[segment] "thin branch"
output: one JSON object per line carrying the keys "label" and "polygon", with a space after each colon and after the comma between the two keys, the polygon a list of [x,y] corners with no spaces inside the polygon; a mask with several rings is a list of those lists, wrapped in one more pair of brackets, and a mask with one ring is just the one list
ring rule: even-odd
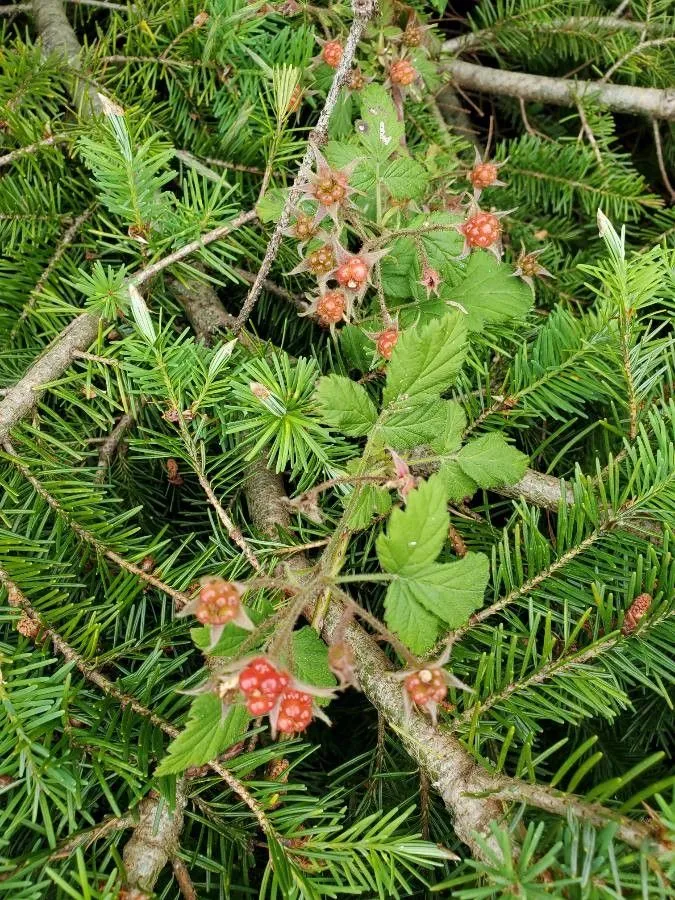
{"label": "thin branch", "polygon": [[627,85],[604,84],[597,81],[577,81],[491,68],[458,60],[451,60],[445,66],[452,76],[454,84],[467,89],[556,105],[574,107],[586,97],[614,111],[642,115],[658,119],[675,120],[675,92],[667,89],[646,88]]}
{"label": "thin branch", "polygon": [[193,459],[196,474],[209,502],[215,510],[221,522],[227,531],[230,538],[242,551],[249,563],[255,571],[261,572],[261,565],[245,539],[240,529],[234,523],[219,501],[207,476],[197,458]]}
{"label": "thin branch", "polygon": [[342,86],[348,79],[357,47],[363,31],[375,10],[375,0],[352,0],[353,19],[340,63],[336,71],[324,105],[316,125],[312,131],[305,153],[290,191],[287,197],[281,214],[268,245],[263,261],[235,324],[235,335],[239,332],[249,317],[259,298],[264,282],[277,255],[282,238],[282,233],[287,226],[293,209],[299,197],[302,184],[306,182],[314,159],[314,151],[324,143],[327,137],[327,129],[330,117],[339,97]]}
{"label": "thin branch", "polygon": [[[579,31],[593,34],[599,31],[615,32],[628,31],[642,33],[646,27],[644,22],[620,18],[618,9],[613,16],[582,16],[537,23],[537,30],[544,32],[548,31],[561,33]],[[458,54],[475,50],[487,44],[493,43],[495,38],[498,34],[498,29],[492,29],[488,28],[449,39],[442,44],[442,51],[449,54]]]}
{"label": "thin branch", "polygon": [[103,482],[121,443],[126,433],[133,425],[135,421],[134,416],[129,413],[124,413],[110,433],[103,441],[99,449],[97,469],[94,481],[99,484]]}
{"label": "thin branch", "polygon": [[[69,140],[70,135],[66,134],[61,134],[57,135],[53,135],[43,140],[38,141],[30,145],[18,148],[0,157],[0,167],[10,164],[20,157],[33,153],[44,147],[52,146]],[[2,8],[0,8],[0,15],[2,15]]]}
{"label": "thin branch", "polygon": [[590,144],[597,161],[599,168],[604,169],[604,163],[600,149],[597,141],[581,104],[577,104],[577,109],[581,124],[581,128],[582,134],[585,134]]}
{"label": "thin branch", "polygon": [[654,831],[646,824],[628,818],[601,804],[586,801],[579,797],[544,785],[528,783],[519,779],[511,778],[502,779],[496,778],[497,785],[493,797],[521,802],[539,809],[566,818],[570,812],[583,822],[587,822],[598,828],[605,827],[610,821],[617,824],[617,836],[628,845],[637,849],[644,849],[650,845],[657,853],[667,855],[672,854],[672,845],[666,840],[655,837]]}
{"label": "thin branch", "polygon": [[625,62],[633,56],[651,47],[656,47],[672,43],[675,39],[675,35],[670,37],[659,38],[645,41],[641,41],[623,54],[604,74],[600,80],[602,82],[608,82],[613,74],[621,68]]}
{"label": "thin branch", "polygon": [[130,283],[137,287],[143,284],[168,267],[199,251],[208,245],[221,239],[237,229],[255,220],[257,216],[255,210],[250,210],[239,215],[225,224],[215,228],[193,241],[176,250],[142,270],[130,279]]}
{"label": "thin branch", "polygon": [[182,607],[191,600],[188,594],[177,590],[143,569],[130,562],[103,544],[94,534],[77,522],[47,490],[20,459],[14,448],[9,441],[5,441],[3,446],[11,461],[31,485],[38,494],[59,517],[63,519],[76,535],[84,542],[93,547],[96,551],[127,571],[171,597]]}
{"label": "thin branch", "polygon": [[171,860],[175,878],[182,896],[186,900],[199,900],[188,870],[183,861],[177,855]]}
{"label": "thin branch", "polygon": [[[90,218],[93,212],[93,208],[89,208],[79,215],[66,230],[58,243],[50,260],[37,281],[21,311],[21,312],[8,337],[8,343],[12,343],[25,319],[30,315],[42,290],[66,251],[72,243],[83,224]],[[81,351],[73,351],[76,353]]]}
{"label": "thin branch", "polygon": [[[292,303],[298,311],[303,313],[307,310],[308,305],[303,295],[294,293],[285,289],[268,279],[264,279],[262,286],[263,290],[288,302]],[[233,267],[233,271],[243,279],[249,283],[254,284],[257,276],[247,270],[236,267]]]}
{"label": "thin branch", "polygon": [[662,180],[669,194],[671,204],[675,202],[675,189],[669,177],[667,169],[665,164],[661,139],[659,124],[656,120],[652,120],[652,124],[657,160]]}

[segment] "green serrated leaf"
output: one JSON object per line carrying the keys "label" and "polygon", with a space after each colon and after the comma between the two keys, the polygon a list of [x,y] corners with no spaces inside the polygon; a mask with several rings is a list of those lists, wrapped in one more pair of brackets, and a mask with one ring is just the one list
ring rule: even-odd
{"label": "green serrated leaf", "polygon": [[419,199],[424,193],[428,180],[427,172],[421,164],[408,157],[400,157],[391,161],[386,167],[382,176],[382,181],[393,198],[398,200],[409,199]]}
{"label": "green serrated leaf", "polygon": [[492,432],[474,439],[465,445],[457,455],[456,459],[463,472],[481,487],[486,488],[515,483],[524,475],[528,462],[527,456],[508,444],[500,432]]}
{"label": "green serrated leaf", "polygon": [[415,597],[408,584],[404,581],[396,581],[389,585],[384,601],[385,619],[388,628],[392,630],[414,654],[422,654],[431,649],[441,632],[442,624],[438,617],[430,613],[416,601]]}
{"label": "green serrated leaf", "polygon": [[459,448],[467,423],[466,415],[462,406],[457,401],[443,401],[443,410],[444,420],[442,426],[429,442],[430,446],[438,454],[451,453]]}
{"label": "green serrated leaf", "polygon": [[328,425],[351,437],[359,437],[368,434],[377,420],[377,411],[363,386],[343,376],[331,375],[319,379],[315,397],[321,416]]}
{"label": "green serrated leaf", "polygon": [[326,645],[314,629],[310,626],[304,626],[293,633],[293,673],[300,681],[320,687],[333,687],[338,682],[328,666],[328,649]]}
{"label": "green serrated leaf", "polygon": [[444,463],[439,470],[438,475],[443,484],[446,494],[447,499],[452,502],[459,502],[466,498],[470,498],[476,493],[478,486],[475,481],[468,476],[464,472],[456,461],[452,460]]}
{"label": "green serrated leaf", "polygon": [[401,334],[392,355],[388,368],[387,380],[382,399],[386,405],[403,395],[421,400],[439,394],[448,388],[461,368],[467,352],[467,329],[461,313],[455,311],[422,327],[409,329]]}
{"label": "green serrated leaf", "polygon": [[265,194],[256,204],[256,213],[259,219],[262,223],[277,222],[281,215],[287,194],[287,190],[276,188],[271,188]]}
{"label": "green serrated leaf", "polygon": [[155,772],[156,776],[180,773],[189,767],[202,765],[213,759],[238,740],[244,732],[250,718],[244,706],[234,706],[223,716],[222,700],[214,694],[206,693],[200,695],[193,701],[184,730],[172,741]]}
{"label": "green serrated leaf", "polygon": [[466,265],[465,276],[461,282],[442,291],[442,297],[459,303],[467,312],[467,325],[470,330],[479,330],[487,323],[501,322],[508,319],[524,317],[533,304],[532,290],[518,278],[514,277],[512,267],[497,260],[492,253],[479,251],[471,254]]}
{"label": "green serrated leaf", "polygon": [[405,450],[431,441],[444,426],[445,418],[442,401],[438,400],[420,403],[412,401],[399,401],[387,411],[382,423],[377,430],[377,436],[386,446],[396,450]]}
{"label": "green serrated leaf", "polygon": [[437,476],[433,476],[408,495],[405,509],[395,508],[389,520],[387,532],[379,535],[376,546],[379,561],[384,570],[393,573],[404,573],[421,565],[428,565],[436,559],[447,538],[449,521],[444,490]]}
{"label": "green serrated leaf", "polygon": [[[366,484],[361,486],[357,501],[346,524],[350,530],[360,530],[367,527],[374,515],[385,515],[391,510],[392,500],[389,491],[376,485]],[[348,503],[349,495],[344,500]]]}
{"label": "green serrated leaf", "polygon": [[386,161],[394,151],[399,148],[400,141],[404,134],[404,125],[399,120],[393,103],[388,93],[381,85],[369,84],[361,91],[361,126],[357,131],[360,142],[376,161]]}

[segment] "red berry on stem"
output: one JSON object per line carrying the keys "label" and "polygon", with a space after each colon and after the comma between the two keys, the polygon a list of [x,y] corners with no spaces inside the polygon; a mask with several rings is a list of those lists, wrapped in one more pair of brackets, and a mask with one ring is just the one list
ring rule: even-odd
{"label": "red berry on stem", "polygon": [[418,706],[425,706],[431,703],[440,703],[447,695],[447,685],[441,669],[435,668],[427,668],[413,672],[405,678],[405,687],[412,701]]}
{"label": "red berry on stem", "polygon": [[324,62],[332,68],[337,68],[342,58],[343,52],[342,44],[336,40],[331,40],[324,44],[321,55]]}
{"label": "red berry on stem", "polygon": [[366,284],[369,274],[369,266],[361,257],[357,256],[350,257],[335,270],[335,277],[337,281],[341,286],[353,291],[358,291]]}
{"label": "red berry on stem", "polygon": [[401,86],[408,86],[414,82],[417,77],[417,71],[409,60],[405,59],[400,59],[393,62],[390,67],[389,74],[392,83]]}
{"label": "red berry on stem", "polygon": [[394,328],[389,328],[377,335],[376,342],[376,347],[378,354],[388,361],[391,357],[395,346],[398,340],[399,334],[398,329]]}
{"label": "red berry on stem", "polygon": [[340,290],[331,290],[322,295],[318,300],[316,304],[316,312],[322,324],[327,325],[332,325],[338,323],[343,319],[346,308],[346,301],[344,293]]}
{"label": "red berry on stem", "polygon": [[469,246],[486,249],[490,247],[498,241],[501,234],[501,225],[497,216],[486,212],[478,212],[472,216],[461,226],[461,230],[464,235]]}
{"label": "red berry on stem", "polygon": [[481,162],[476,165],[469,174],[469,179],[475,188],[480,189],[484,189],[489,187],[497,181],[498,171],[498,167],[494,163],[486,162]]}
{"label": "red berry on stem", "polygon": [[268,704],[267,708],[253,714],[260,715],[272,708],[278,697],[288,685],[290,678],[287,673],[278,670],[265,657],[260,657],[251,661],[241,672],[239,676],[239,688],[247,699],[247,704],[264,700]]}
{"label": "red berry on stem", "polygon": [[236,586],[222,579],[212,579],[201,588],[195,612],[196,617],[203,625],[223,625],[234,619],[239,611],[241,599],[240,593]]}
{"label": "red berry on stem", "polygon": [[313,700],[310,694],[296,690],[285,691],[281,697],[277,721],[277,728],[280,733],[289,734],[298,733],[304,731],[312,721],[313,715],[312,707]]}

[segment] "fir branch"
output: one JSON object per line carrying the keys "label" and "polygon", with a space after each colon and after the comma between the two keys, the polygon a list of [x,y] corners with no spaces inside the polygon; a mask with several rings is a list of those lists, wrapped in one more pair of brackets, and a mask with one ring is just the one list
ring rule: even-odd
{"label": "fir branch", "polygon": [[70,134],[54,135],[26,146],[18,148],[0,157],[0,167],[8,165],[25,155],[31,154],[43,148],[68,141],[70,138]]}
{"label": "fir branch", "polygon": [[574,107],[587,97],[597,104],[617,112],[636,114],[658,119],[675,120],[675,98],[672,91],[627,85],[604,84],[600,82],[564,79],[491,68],[454,59],[446,64],[446,69],[451,75],[454,84],[466,89],[562,106]]}
{"label": "fir branch", "polygon": [[326,141],[329,121],[339,97],[342,87],[348,79],[355,53],[362,34],[376,8],[375,0],[352,0],[353,19],[340,62],[337,68],[319,118],[311,133],[305,153],[271,238],[256,278],[237,318],[234,329],[235,335],[239,332],[247,320],[256,304],[263,289],[263,284],[277,255],[283,235],[284,229],[288,226],[293,209],[300,195],[301,187],[307,180],[314,158],[314,151]]}
{"label": "fir branch", "polygon": [[190,601],[190,597],[186,593],[177,590],[148,572],[132,563],[113,550],[106,546],[93,534],[76,521],[48,491],[21,460],[10,442],[5,441],[3,446],[11,461],[33,487],[36,492],[48,505],[72,530],[82,541],[92,546],[95,550],[122,568],[171,597],[181,607]]}
{"label": "fir branch", "polygon": [[[80,229],[93,213],[93,206],[78,215],[65,231],[58,243],[49,261],[29,295],[8,337],[8,343],[12,343],[25,319],[31,314],[39,295],[68,248],[75,239]],[[81,351],[74,351],[75,356]]]}

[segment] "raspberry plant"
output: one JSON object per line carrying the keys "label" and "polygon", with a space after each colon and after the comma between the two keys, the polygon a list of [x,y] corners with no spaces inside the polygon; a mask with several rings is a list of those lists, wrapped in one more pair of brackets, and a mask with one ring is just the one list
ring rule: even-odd
{"label": "raspberry plant", "polygon": [[376,897],[671,897],[675,816],[672,767],[674,426],[672,319],[675,295],[671,177],[675,27],[669,3],[515,0],[475,3],[250,3],[240,0],[123,3],[37,0],[0,8],[0,234],[3,249],[0,370],[0,625],[0,894],[13,898]]}

